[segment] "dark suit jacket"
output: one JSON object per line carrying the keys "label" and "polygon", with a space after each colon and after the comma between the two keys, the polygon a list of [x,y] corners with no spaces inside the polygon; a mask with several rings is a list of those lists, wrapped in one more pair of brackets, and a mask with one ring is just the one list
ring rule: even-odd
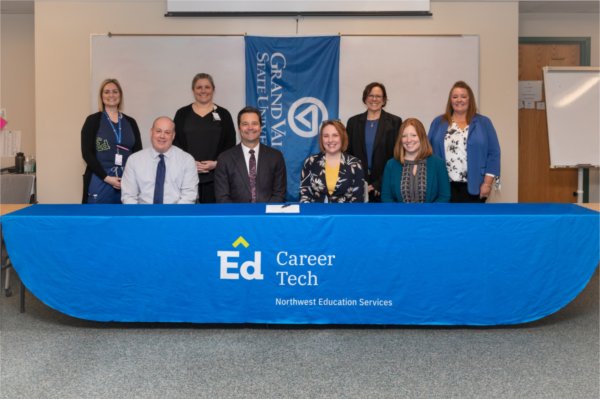
{"label": "dark suit jacket", "polygon": [[393,157],[393,151],[402,121],[400,117],[386,112],[382,110],[375,138],[373,149],[372,165],[370,165],[370,173],[368,173],[368,157],[366,152],[365,137],[365,127],[367,119],[367,112],[353,116],[348,121],[347,126],[347,130],[349,138],[349,144],[346,152],[360,159],[362,163],[365,173],[367,182],[375,187],[376,191],[381,191],[381,181],[386,162]]}
{"label": "dark suit jacket", "polygon": [[[239,144],[220,154],[217,160],[217,166],[215,170],[215,194],[217,203],[238,203],[251,202],[251,196],[248,172],[241,144]],[[257,202],[285,202],[286,184],[286,169],[284,159],[281,152],[265,145],[259,143],[260,147],[258,156],[256,184],[257,192]]]}

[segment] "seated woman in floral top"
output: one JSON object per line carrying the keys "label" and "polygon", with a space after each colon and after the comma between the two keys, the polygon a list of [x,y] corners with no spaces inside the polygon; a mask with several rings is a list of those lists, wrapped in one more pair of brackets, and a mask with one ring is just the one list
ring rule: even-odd
{"label": "seated woman in floral top", "polygon": [[310,156],[305,160],[301,174],[300,193],[300,202],[333,202],[337,203],[356,202],[364,202],[365,188],[364,172],[359,159],[344,153],[348,146],[348,135],[342,122],[330,120],[323,122],[320,131],[320,153]]}
{"label": "seated woman in floral top", "polygon": [[394,157],[388,161],[384,170],[382,188],[382,202],[397,202],[412,203],[435,202],[450,202],[450,186],[448,174],[443,160],[432,154],[432,148],[427,138],[424,126],[418,119],[409,118],[400,126],[400,132],[394,148]]}

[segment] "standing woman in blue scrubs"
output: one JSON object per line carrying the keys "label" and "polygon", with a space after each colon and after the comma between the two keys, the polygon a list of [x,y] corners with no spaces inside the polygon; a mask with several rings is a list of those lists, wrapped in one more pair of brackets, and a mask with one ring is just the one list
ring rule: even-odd
{"label": "standing woman in blue scrubs", "polygon": [[495,181],[500,175],[500,147],[495,129],[491,121],[488,117],[478,114],[473,92],[469,85],[463,81],[458,81],[452,87],[449,94],[445,113],[435,118],[432,123],[429,132],[429,137],[434,154],[442,158],[445,162],[451,184],[451,197],[450,202],[486,202]]}
{"label": "standing woman in blue scrubs", "polygon": [[83,194],[82,203],[121,204],[121,177],[128,157],[133,153],[142,149],[140,131],[135,120],[121,112],[123,101],[123,93],[120,83],[115,79],[107,79],[102,82],[99,92],[99,111],[87,117],[81,132],[81,148],[83,158],[87,165],[84,176]]}
{"label": "standing woman in blue scrubs", "polygon": [[386,162],[393,157],[395,145],[402,119],[397,116],[384,111],[388,99],[385,87],[382,83],[372,82],[367,85],[363,91],[362,100],[367,108],[366,112],[354,116],[349,119],[347,125],[347,131],[349,139],[347,153],[356,157],[361,161],[368,185],[369,202],[381,202],[381,181]]}

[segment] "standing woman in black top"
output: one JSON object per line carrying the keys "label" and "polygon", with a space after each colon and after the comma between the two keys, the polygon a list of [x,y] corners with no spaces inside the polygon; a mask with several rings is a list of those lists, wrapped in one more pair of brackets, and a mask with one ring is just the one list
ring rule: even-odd
{"label": "standing woman in black top", "polygon": [[192,80],[192,90],[195,101],[190,105],[180,108],[176,113],[174,120],[176,127],[176,135],[173,143],[193,156],[196,161],[196,165],[199,176],[198,203],[215,203],[214,180],[214,170],[217,164],[216,159],[220,153],[236,145],[236,133],[231,114],[224,108],[213,103],[213,98],[215,87],[213,79],[209,74],[199,73]]}
{"label": "standing woman in black top", "polygon": [[347,125],[347,131],[349,138],[347,153],[360,159],[362,163],[368,185],[369,202],[381,202],[381,184],[383,172],[387,161],[393,157],[395,144],[402,121],[400,117],[389,113],[383,110],[388,100],[387,94],[384,84],[377,82],[367,84],[363,92],[362,99],[367,108],[366,112],[354,116],[349,119]]}
{"label": "standing woman in black top", "polygon": [[121,188],[121,177],[128,158],[131,154],[142,149],[140,133],[138,126],[135,120],[121,112],[123,104],[123,93],[120,83],[115,79],[106,79],[101,84],[99,92],[99,112],[88,116],[82,128],[81,135],[81,148],[83,158],[87,165],[84,175],[83,194],[82,203],[97,203],[120,204]]}

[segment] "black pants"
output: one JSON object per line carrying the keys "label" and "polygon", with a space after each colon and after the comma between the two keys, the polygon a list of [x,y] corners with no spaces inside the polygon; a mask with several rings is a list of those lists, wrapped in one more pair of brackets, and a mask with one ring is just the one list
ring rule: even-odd
{"label": "black pants", "polygon": [[198,203],[215,203],[216,201],[214,186],[214,180],[209,182],[205,182],[198,185]]}
{"label": "black pants", "polygon": [[473,195],[469,193],[467,187],[467,183],[459,182],[450,182],[451,188],[451,197],[450,202],[455,203],[485,203],[488,198],[480,198],[479,195]]}

